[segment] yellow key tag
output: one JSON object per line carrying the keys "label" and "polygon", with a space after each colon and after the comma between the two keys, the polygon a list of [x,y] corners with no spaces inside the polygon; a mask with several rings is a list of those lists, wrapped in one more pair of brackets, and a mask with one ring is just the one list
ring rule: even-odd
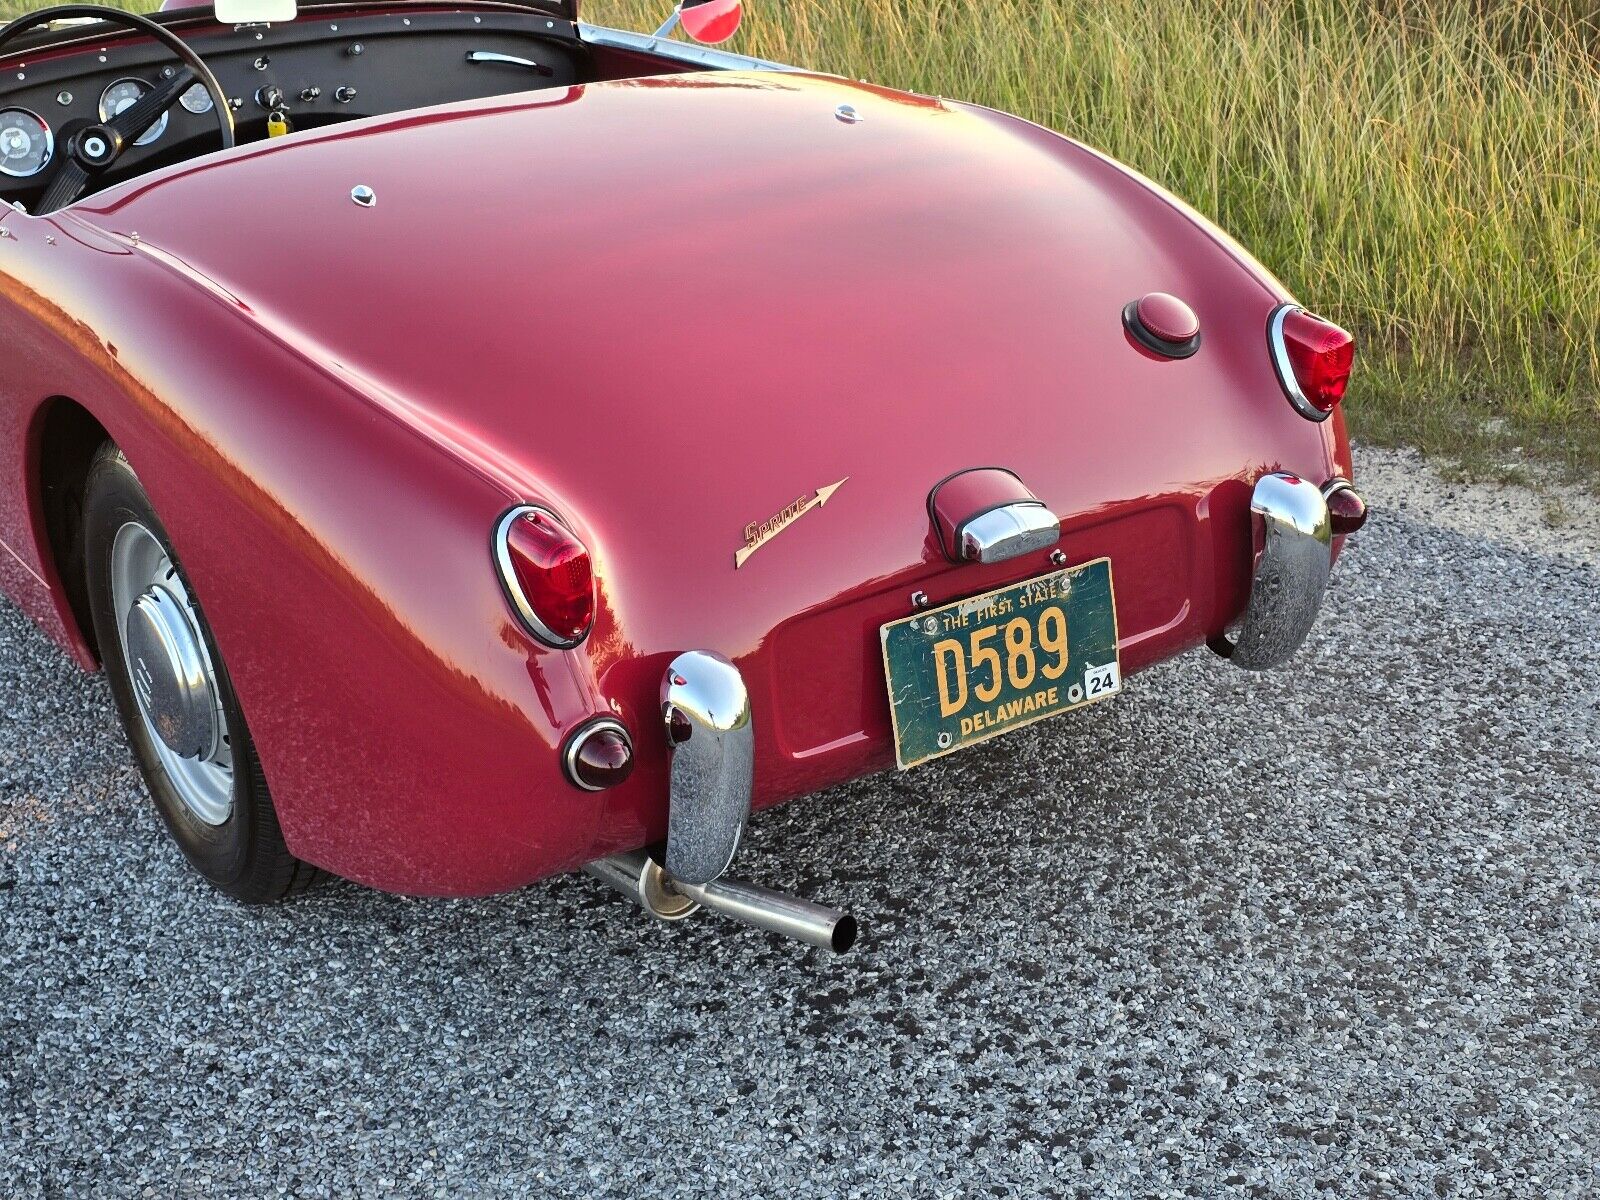
{"label": "yellow key tag", "polygon": [[291,127],[286,114],[281,111],[274,111],[268,115],[267,125],[268,137],[278,137],[283,136],[291,132]]}

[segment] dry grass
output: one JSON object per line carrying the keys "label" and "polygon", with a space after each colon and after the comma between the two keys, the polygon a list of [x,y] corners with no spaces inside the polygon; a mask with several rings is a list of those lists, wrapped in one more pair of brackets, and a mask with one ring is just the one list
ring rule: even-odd
{"label": "dry grass", "polygon": [[[1249,246],[1302,300],[1359,331],[1365,348],[1349,411],[1358,437],[1412,443],[1484,466],[1516,444],[1536,447],[1576,467],[1600,465],[1600,0],[1284,0],[853,0],[749,0],[748,23],[731,48],[807,66],[1008,109],[1105,149],[1184,196]],[[629,28],[651,28],[667,11],[666,0],[584,0],[587,19]]]}
{"label": "dry grass", "polygon": [[[1577,467],[1600,463],[1600,4],[1494,0],[1242,2],[1238,0],[795,0],[752,0],[749,24],[734,43],[746,52],[1010,110],[1107,150],[1183,196],[1245,243],[1304,301],[1357,330],[1365,347],[1349,413],[1358,436],[1414,444],[1491,468],[1517,445],[1535,447]],[[660,5],[639,0],[590,0],[588,19],[638,28],[659,14]]]}

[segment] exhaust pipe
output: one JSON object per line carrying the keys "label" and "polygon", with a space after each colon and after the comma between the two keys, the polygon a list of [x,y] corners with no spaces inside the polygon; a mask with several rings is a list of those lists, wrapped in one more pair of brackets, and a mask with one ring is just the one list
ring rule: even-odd
{"label": "exhaust pipe", "polygon": [[660,920],[681,920],[703,906],[750,925],[841,954],[857,939],[857,922],[848,914],[756,885],[720,878],[737,851],[751,806],[754,760],[754,730],[748,693],[737,667],[724,657],[707,651],[689,651],[675,657],[663,676],[660,695],[665,738],[670,754],[668,824],[664,867],[641,850],[588,863],[582,870],[620,891]]}
{"label": "exhaust pipe", "polygon": [[854,944],[858,930],[854,917],[837,910],[753,884],[723,879],[700,885],[675,880],[643,850],[598,860],[583,867],[584,872],[620,891],[660,920],[680,920],[702,907],[751,925],[836,953],[844,953]]}

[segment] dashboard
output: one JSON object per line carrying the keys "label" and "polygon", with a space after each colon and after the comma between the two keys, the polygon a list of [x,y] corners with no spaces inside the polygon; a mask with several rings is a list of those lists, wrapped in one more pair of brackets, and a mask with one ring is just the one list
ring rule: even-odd
{"label": "dashboard", "polygon": [[[168,25],[207,62],[230,101],[240,143],[343,121],[443,103],[575,84],[583,74],[586,51],[572,23],[540,12],[500,10],[349,14],[327,9],[283,25],[219,28],[208,20],[191,34],[180,21]],[[42,195],[71,135],[84,126],[116,115],[182,66],[168,49],[148,40],[124,35],[119,26],[100,24],[67,30],[58,28],[26,50],[13,49],[0,79],[0,199],[28,208]],[[93,185],[100,187],[220,148],[218,120],[210,92],[196,83]]]}

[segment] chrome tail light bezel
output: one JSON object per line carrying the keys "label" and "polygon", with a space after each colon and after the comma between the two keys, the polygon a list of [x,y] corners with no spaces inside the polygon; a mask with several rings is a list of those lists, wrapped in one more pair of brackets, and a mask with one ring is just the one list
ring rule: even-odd
{"label": "chrome tail light bezel", "polygon": [[1320,423],[1330,419],[1337,404],[1325,411],[1313,404],[1304,391],[1295,373],[1283,333],[1284,322],[1291,313],[1304,312],[1314,317],[1302,305],[1285,302],[1274,309],[1268,320],[1267,337],[1270,355],[1281,387],[1291,404],[1302,417]]}
{"label": "chrome tail light bezel", "polygon": [[572,649],[583,644],[593,629],[593,618],[583,633],[573,638],[566,638],[556,633],[540,617],[523,591],[511,558],[509,533],[515,521],[530,514],[542,515],[575,538],[570,526],[557,513],[542,505],[522,504],[508,510],[497,520],[492,539],[492,552],[501,588],[525,628],[540,642],[554,649]]}

